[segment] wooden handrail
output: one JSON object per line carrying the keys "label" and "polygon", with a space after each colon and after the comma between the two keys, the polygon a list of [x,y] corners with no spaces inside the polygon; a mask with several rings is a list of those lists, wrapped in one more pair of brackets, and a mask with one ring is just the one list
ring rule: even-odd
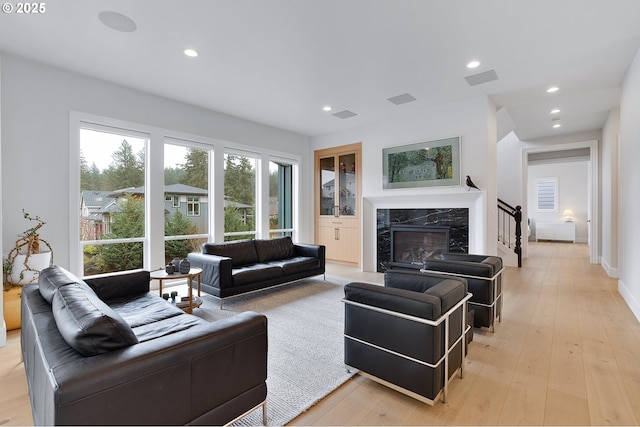
{"label": "wooden handrail", "polygon": [[[498,204],[497,204],[499,211],[503,213],[503,220],[502,224],[503,230],[502,237],[503,235],[503,243],[505,243],[505,223],[508,223],[508,231],[509,239],[506,245],[511,247],[510,241],[511,235],[511,221],[504,221],[504,215],[507,215],[514,220],[515,226],[515,242],[514,251],[517,255],[518,259],[518,267],[522,267],[522,249],[521,245],[522,229],[521,222],[522,224],[522,215],[521,206],[517,205],[515,208],[498,198]],[[499,226],[500,229],[500,218],[498,218]]]}

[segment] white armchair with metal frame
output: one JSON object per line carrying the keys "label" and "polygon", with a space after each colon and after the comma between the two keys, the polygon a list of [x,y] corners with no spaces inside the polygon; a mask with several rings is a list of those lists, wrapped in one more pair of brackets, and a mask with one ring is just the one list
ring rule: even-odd
{"label": "white armchair with metal frame", "polygon": [[359,370],[360,374],[421,401],[433,405],[441,397],[446,402],[448,385],[458,372],[463,377],[464,357],[466,353],[466,334],[470,328],[467,324],[467,302],[471,296],[467,291],[466,280],[433,274],[422,274],[416,271],[400,271],[390,270],[385,273],[385,286],[366,283],[351,283],[345,286],[345,318],[344,337],[346,366]]}
{"label": "white armchair with metal frame", "polygon": [[502,285],[502,274],[504,270],[502,259],[497,256],[457,253],[445,253],[436,258],[429,258],[423,262],[423,267],[420,271],[427,274],[442,274],[467,279],[469,292],[474,295],[469,302],[469,308],[475,310],[474,327],[487,327],[494,333],[496,321],[501,321],[503,300]]}

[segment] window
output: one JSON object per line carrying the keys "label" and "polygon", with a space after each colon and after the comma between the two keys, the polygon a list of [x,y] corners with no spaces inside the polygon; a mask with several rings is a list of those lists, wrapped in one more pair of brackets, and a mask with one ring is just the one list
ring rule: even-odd
{"label": "window", "polygon": [[[78,275],[89,276],[136,269],[156,270],[175,258],[185,258],[189,252],[199,252],[204,242],[260,237],[294,236],[297,222],[297,172],[300,159],[286,154],[266,152],[258,148],[251,152],[232,147],[232,143],[192,136],[129,122],[72,111],[70,117],[71,173],[70,177],[71,201],[78,211],[70,217],[70,270]],[[228,151],[215,159],[214,151],[218,144],[224,144]],[[164,186],[158,188],[155,179],[164,175]],[[211,184],[214,178],[222,181],[218,187]],[[146,177],[154,178],[151,186]],[[213,168],[214,158],[218,169]]]}
{"label": "window", "polygon": [[199,197],[197,196],[187,196],[187,215],[190,216],[199,216],[200,214],[200,208]]}
{"label": "window", "polygon": [[279,161],[271,160],[269,163],[269,237],[292,236],[293,228],[293,165]]}
{"label": "window", "polygon": [[[190,141],[166,139],[164,149],[165,205],[165,264],[176,258],[185,258],[189,252],[200,252],[200,246],[208,240],[209,226],[208,206],[209,194],[209,161],[212,150]],[[180,205],[180,198],[187,203]]]}
{"label": "window", "polygon": [[553,212],[557,211],[557,206],[558,180],[556,176],[551,178],[541,178],[536,180],[537,202],[537,211],[543,211]]}
{"label": "window", "polygon": [[143,268],[145,233],[145,161],[148,136],[118,129],[85,124],[80,128],[80,190],[81,194],[80,219],[80,241],[83,253],[82,268],[84,276],[120,271],[139,269]]}
{"label": "window", "polygon": [[224,231],[225,241],[252,238],[256,236],[256,199],[257,159],[243,155],[225,153],[224,190]]}

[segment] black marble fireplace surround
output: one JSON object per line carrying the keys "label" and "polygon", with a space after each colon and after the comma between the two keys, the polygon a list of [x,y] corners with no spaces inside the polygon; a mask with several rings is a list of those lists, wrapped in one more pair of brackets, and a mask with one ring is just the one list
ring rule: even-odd
{"label": "black marble fireplace surround", "polygon": [[468,253],[469,241],[469,208],[417,208],[415,209],[377,209],[377,272],[383,272],[390,268],[391,258],[391,225],[435,226],[440,227],[449,227],[449,252]]}

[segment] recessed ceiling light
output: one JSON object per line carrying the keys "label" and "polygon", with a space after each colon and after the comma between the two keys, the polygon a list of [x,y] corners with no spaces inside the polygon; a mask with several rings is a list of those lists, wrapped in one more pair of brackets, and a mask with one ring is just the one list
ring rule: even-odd
{"label": "recessed ceiling light", "polygon": [[117,31],[124,32],[134,32],[137,28],[137,24],[130,18],[120,13],[112,11],[103,11],[98,14],[99,19],[103,24],[112,29]]}
{"label": "recessed ceiling light", "polygon": [[553,93],[558,91],[559,89],[559,87],[555,86],[551,86],[553,87],[549,87],[547,90],[548,93]]}
{"label": "recessed ceiling light", "polygon": [[480,65],[480,62],[476,60],[475,60],[473,61],[472,61],[467,64],[467,68],[471,69],[476,68]]}
{"label": "recessed ceiling light", "polygon": [[557,109],[552,109],[550,112],[550,114],[557,114],[561,112],[561,110],[556,108]]}
{"label": "recessed ceiling light", "polygon": [[552,126],[552,128],[560,128],[562,126],[561,123],[554,123]]}
{"label": "recessed ceiling light", "polygon": [[323,107],[323,111],[327,112],[332,111],[332,107],[328,105]]}
{"label": "recessed ceiling light", "polygon": [[184,50],[184,54],[187,56],[192,57],[197,57],[199,54],[196,50],[188,48]]}
{"label": "recessed ceiling light", "polygon": [[553,125],[551,126],[554,128],[558,128],[562,126],[562,124],[560,122],[560,118],[556,118],[552,119],[552,121]]}

